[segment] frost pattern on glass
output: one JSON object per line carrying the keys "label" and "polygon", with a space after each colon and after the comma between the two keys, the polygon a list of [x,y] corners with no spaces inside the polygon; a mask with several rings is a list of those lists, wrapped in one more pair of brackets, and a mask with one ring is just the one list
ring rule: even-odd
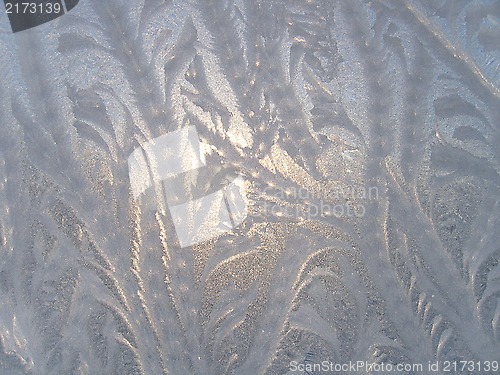
{"label": "frost pattern on glass", "polygon": [[[497,1],[415,0],[339,1],[315,0],[170,0],[86,0],[58,20],[12,36],[6,16],[0,19],[0,332],[0,374],[287,374],[291,363],[363,361],[388,364],[463,360],[500,361],[500,175],[499,6]],[[241,224],[204,242],[181,248],[174,220],[157,190],[136,199],[133,195],[153,183],[141,147],[162,136],[194,126],[211,175],[188,174],[168,192],[174,201],[194,186],[205,195],[219,190],[237,175],[248,204],[248,214]],[[144,176],[143,185],[133,185],[128,172],[132,154],[133,175]]]}

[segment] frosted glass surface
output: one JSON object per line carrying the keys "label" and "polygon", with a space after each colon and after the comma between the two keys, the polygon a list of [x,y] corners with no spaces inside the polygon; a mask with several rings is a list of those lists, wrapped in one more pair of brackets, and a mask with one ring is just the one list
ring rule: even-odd
{"label": "frosted glass surface", "polygon": [[218,374],[499,374],[500,348],[500,2],[483,0],[286,0],[82,0],[68,13],[42,25],[13,34],[3,6],[0,11],[0,374]]}

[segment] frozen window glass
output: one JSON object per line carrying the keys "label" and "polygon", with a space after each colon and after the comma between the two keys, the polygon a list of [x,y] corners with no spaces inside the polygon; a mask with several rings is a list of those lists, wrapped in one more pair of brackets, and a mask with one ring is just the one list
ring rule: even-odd
{"label": "frozen window glass", "polygon": [[500,2],[493,0],[138,0],[6,1],[0,8],[0,374],[201,374],[500,374]]}

